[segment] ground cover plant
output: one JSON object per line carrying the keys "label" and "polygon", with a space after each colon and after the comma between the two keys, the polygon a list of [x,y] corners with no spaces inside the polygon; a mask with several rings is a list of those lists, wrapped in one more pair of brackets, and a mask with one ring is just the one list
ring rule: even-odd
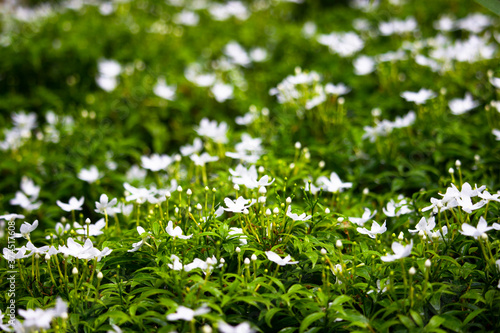
{"label": "ground cover plant", "polygon": [[111,2],[71,0],[1,3],[0,58],[0,248],[0,329],[9,332],[337,332],[352,331],[455,332],[500,330],[500,115],[499,20],[493,2],[446,1],[420,2],[399,0],[297,1],[124,0]]}

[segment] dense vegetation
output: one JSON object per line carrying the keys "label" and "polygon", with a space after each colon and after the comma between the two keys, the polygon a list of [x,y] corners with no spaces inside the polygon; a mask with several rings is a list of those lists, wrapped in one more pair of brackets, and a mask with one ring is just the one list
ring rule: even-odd
{"label": "dense vegetation", "polygon": [[352,0],[348,1],[249,0],[245,1],[177,0],[156,1],[128,0],[109,2],[74,0],[0,3],[0,247],[4,250],[0,264],[0,328],[7,331],[88,332],[171,332],[321,332],[372,331],[453,332],[500,331],[500,122],[499,17],[471,1]]}

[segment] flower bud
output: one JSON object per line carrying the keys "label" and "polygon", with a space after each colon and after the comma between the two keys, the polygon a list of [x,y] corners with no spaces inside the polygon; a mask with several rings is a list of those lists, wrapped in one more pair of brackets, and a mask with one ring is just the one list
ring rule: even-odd
{"label": "flower bud", "polygon": [[196,206],[196,209],[201,211],[202,210],[202,206],[199,202]]}
{"label": "flower bud", "polygon": [[245,258],[244,260],[244,264],[247,265],[251,264],[250,263],[250,259],[249,258]]}
{"label": "flower bud", "polygon": [[279,209],[280,208],[276,207],[273,209],[273,213],[275,214],[279,214]]}
{"label": "flower bud", "polygon": [[364,188],[362,193],[364,194],[362,195],[368,195],[369,193],[369,189],[368,188]]}
{"label": "flower bud", "polygon": [[265,168],[262,166],[261,165],[258,169],[259,174],[260,173],[264,173],[265,172]]}
{"label": "flower bud", "polygon": [[324,162],[323,160],[319,162],[318,165],[319,168],[322,169],[325,167],[325,160]]}
{"label": "flower bud", "polygon": [[413,276],[414,275],[416,274],[416,269],[413,267],[412,266],[409,270],[409,274]]}
{"label": "flower bud", "polygon": [[402,241],[403,239],[404,241],[404,235],[402,231],[401,231],[398,236],[398,239]]}
{"label": "flower bud", "polygon": [[236,247],[235,251],[236,253],[240,253],[241,251],[240,247]]}
{"label": "flower bud", "polygon": [[286,199],[286,203],[289,204],[291,204],[292,200],[291,197],[287,197]]}
{"label": "flower bud", "polygon": [[342,242],[339,238],[336,242],[336,247],[340,249],[341,247],[342,249]]}
{"label": "flower bud", "polygon": [[174,154],[174,159],[176,162],[180,162],[182,157],[181,156],[180,154],[176,154],[175,156]]}
{"label": "flower bud", "polygon": [[267,192],[267,191],[266,187],[263,186],[259,188],[258,192],[261,194],[266,194]]}
{"label": "flower bud", "polygon": [[322,248],[320,251],[321,255],[323,255],[323,256],[327,254],[327,253],[326,249]]}
{"label": "flower bud", "polygon": [[431,266],[431,261],[432,260],[428,259],[424,262],[426,263],[424,264],[426,268],[430,268]]}
{"label": "flower bud", "polygon": [[202,333],[212,333],[213,331],[211,327],[207,324],[205,324],[201,329]]}
{"label": "flower bud", "polygon": [[91,222],[90,218],[87,218],[85,221],[86,224],[90,224]]}
{"label": "flower bud", "polygon": [[326,208],[325,211],[326,214],[329,214],[330,213],[330,209],[328,208]]}
{"label": "flower bud", "polygon": [[239,185],[237,184],[236,183],[233,187],[234,190],[239,191],[240,189]]}
{"label": "flower bud", "polygon": [[224,258],[220,258],[219,262],[221,263],[219,264],[223,264],[221,265],[225,264],[225,259]]}
{"label": "flower bud", "polygon": [[295,145],[295,149],[301,149],[302,146],[300,142],[296,142]]}
{"label": "flower bud", "polygon": [[171,196],[171,195],[170,191],[167,191],[165,194],[165,196],[168,200]]}
{"label": "flower bud", "polygon": [[251,261],[256,261],[257,260],[257,256],[254,254],[252,254],[251,259]]}
{"label": "flower bud", "polygon": [[290,169],[294,169],[295,167],[295,163],[291,163],[289,166]]}
{"label": "flower bud", "polygon": [[177,187],[177,191],[179,192],[183,192],[181,191],[183,190],[181,186],[180,185]]}
{"label": "flower bud", "polygon": [[461,167],[461,161],[460,160],[456,160],[455,165],[458,169],[459,168]]}
{"label": "flower bud", "polygon": [[98,280],[102,280],[103,278],[103,274],[100,270],[97,274],[97,278]]}
{"label": "flower bud", "polygon": [[340,224],[341,223],[344,221],[344,217],[338,217],[337,220]]}
{"label": "flower bud", "polygon": [[45,258],[46,261],[49,261],[50,259],[50,254],[48,253],[46,253]]}
{"label": "flower bud", "polygon": [[75,275],[79,274],[78,273],[78,270],[75,266],[72,270],[72,274]]}
{"label": "flower bud", "polygon": [[454,169],[450,167],[448,171],[450,174],[454,174]]}
{"label": "flower bud", "polygon": [[190,189],[189,189],[186,191],[186,195],[189,196],[193,195],[192,194],[192,190]]}
{"label": "flower bud", "polygon": [[268,208],[265,213],[268,217],[269,216],[273,214],[272,213],[270,209]]}
{"label": "flower bud", "polygon": [[249,213],[249,211],[246,207],[244,210],[243,208],[243,213],[244,215],[248,215]]}

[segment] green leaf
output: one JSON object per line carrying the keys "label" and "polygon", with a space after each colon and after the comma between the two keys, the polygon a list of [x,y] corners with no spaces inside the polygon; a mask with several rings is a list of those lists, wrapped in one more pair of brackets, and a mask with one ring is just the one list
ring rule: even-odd
{"label": "green leaf", "polygon": [[441,294],[439,293],[434,293],[432,297],[431,298],[430,303],[433,308],[437,311],[439,312],[441,308]]}
{"label": "green leaf", "polygon": [[316,321],[324,317],[326,313],[322,312],[317,312],[311,314],[306,317],[305,317],[300,326],[299,333],[301,333],[305,331],[308,327],[310,325],[315,321]]}
{"label": "green leaf", "polygon": [[265,312],[265,320],[266,322],[269,327],[272,327],[271,320],[275,314],[283,310],[284,309],[278,308],[273,308]]}
{"label": "green leaf", "polygon": [[476,2],[480,4],[496,14],[500,16],[500,0],[476,0]]}
{"label": "green leaf", "polygon": [[348,302],[352,300],[352,298],[346,295],[341,295],[337,297],[336,297],[332,303],[332,307],[333,306],[345,303],[346,302]]}
{"label": "green leaf", "polygon": [[480,308],[475,310],[467,316],[463,323],[464,326],[468,324],[471,321],[477,316],[483,312],[487,310],[486,309],[482,309]]}
{"label": "green leaf", "polygon": [[424,327],[422,317],[416,311],[412,310],[410,310],[410,314],[415,323],[420,327]]}
{"label": "green leaf", "polygon": [[403,325],[408,329],[412,329],[415,328],[415,325],[412,319],[406,316],[402,315],[398,315],[398,317]]}
{"label": "green leaf", "polygon": [[460,320],[452,316],[447,314],[444,314],[440,316],[445,319],[445,320],[442,325],[448,329],[454,332],[459,332],[463,331],[461,329],[462,324]]}
{"label": "green leaf", "polygon": [[433,316],[429,322],[425,327],[425,330],[432,330],[439,327],[446,319],[440,316],[436,315],[434,316]]}

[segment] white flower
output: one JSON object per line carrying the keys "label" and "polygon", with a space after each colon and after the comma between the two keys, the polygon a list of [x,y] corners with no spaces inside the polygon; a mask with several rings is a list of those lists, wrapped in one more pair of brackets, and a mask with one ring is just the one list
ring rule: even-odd
{"label": "white flower", "polygon": [[164,170],[165,169],[174,161],[170,156],[166,155],[165,155],[154,154],[149,157],[147,156],[141,156],[142,167],[145,169],[148,169],[155,172],[156,171]]}
{"label": "white flower", "polygon": [[85,169],[83,167],[78,174],[78,178],[89,183],[92,183],[98,180],[101,176],[96,166],[92,165],[89,169]]}
{"label": "white flower", "polygon": [[209,162],[213,162],[218,161],[219,158],[216,156],[212,156],[205,152],[204,153],[200,155],[194,154],[190,155],[190,159],[198,166],[203,166],[207,163]]}
{"label": "white flower", "polygon": [[472,95],[468,92],[467,92],[464,99],[452,99],[448,104],[452,114],[456,115],[460,115],[469,111],[479,106],[479,102],[473,100]]}
{"label": "white flower", "polygon": [[232,63],[246,67],[247,66],[251,63],[251,60],[248,54],[242,47],[238,42],[232,41],[226,45],[224,49],[224,53],[229,59]]}
{"label": "white flower", "polygon": [[414,31],[418,29],[416,20],[412,17],[409,17],[405,20],[394,19],[387,22],[381,22],[379,25],[379,30],[383,36],[388,36],[394,34],[402,34]]}
{"label": "white flower", "polygon": [[82,197],[79,199],[78,199],[75,197],[71,197],[68,204],[62,202],[58,200],[56,202],[58,206],[62,209],[67,212],[70,212],[76,210],[82,210],[82,208],[81,208],[84,202],[84,197]]}
{"label": "white flower", "polygon": [[500,141],[500,130],[498,129],[494,129],[493,128],[492,133],[496,138],[496,141]]}
{"label": "white flower", "polygon": [[341,33],[333,32],[328,35],[319,35],[317,40],[320,44],[325,45],[329,47],[330,52],[334,53],[338,53],[342,57],[349,57],[353,55],[364,47],[364,42],[357,34],[352,32]]}
{"label": "white flower", "polygon": [[228,198],[225,198],[224,201],[227,207],[228,208],[222,208],[226,211],[228,211],[238,213],[242,213],[244,209],[248,209],[251,206],[256,202],[255,199],[250,200],[246,199],[241,196],[234,200],[234,201]]}
{"label": "white flower", "polygon": [[348,182],[345,183],[341,181],[338,175],[334,172],[332,172],[329,180],[327,177],[323,176],[319,177],[317,181],[317,184],[322,185],[326,187],[326,191],[335,193],[340,192],[344,189],[350,188],[352,187],[352,183]]}
{"label": "white flower", "polygon": [[291,212],[291,205],[289,205],[286,214],[286,216],[290,217],[292,220],[297,221],[304,221],[308,220],[312,218],[313,217],[304,213],[300,215]]}
{"label": "white flower", "polygon": [[486,220],[482,217],[480,217],[479,221],[476,228],[466,223],[462,223],[462,230],[458,232],[464,235],[473,237],[476,239],[484,234],[490,230],[494,229],[493,225],[492,227],[488,226]]}
{"label": "white flower", "polygon": [[176,89],[176,85],[172,85],[168,86],[164,78],[160,78],[157,82],[153,89],[154,94],[164,99],[172,101],[175,100],[176,95],[175,94]]}
{"label": "white flower", "polygon": [[256,332],[255,330],[251,328],[250,324],[246,322],[240,323],[239,325],[235,326],[234,327],[228,324],[221,320],[218,323],[218,328],[220,332],[225,333],[252,333]]}
{"label": "white flower", "polygon": [[193,142],[193,145],[187,145],[180,147],[180,151],[183,156],[189,156],[200,152],[203,148],[203,143],[201,139],[199,138],[195,138]]}
{"label": "white flower", "polygon": [[103,214],[113,215],[114,214],[109,214],[110,212],[113,213],[111,208],[116,205],[117,201],[116,197],[110,201],[107,200],[109,200],[107,195],[103,193],[100,197],[100,201],[99,202],[95,202],[96,207],[95,212]]}
{"label": "white flower", "polygon": [[64,254],[69,255],[81,259],[88,260],[93,259],[97,259],[97,261],[100,261],[102,257],[109,255],[113,251],[106,247],[101,251],[100,251],[94,247],[92,241],[88,237],[85,242],[82,246],[71,238],[68,238],[67,242],[67,246],[63,245],[59,246],[59,251]]}
{"label": "white flower", "polygon": [[129,252],[133,252],[137,251],[141,248],[145,241],[149,239],[151,235],[151,233],[150,232],[146,233],[146,231],[141,226],[137,226],[137,231],[141,237],[141,239],[139,242],[131,244],[133,248],[130,250],[127,251]]}
{"label": "white flower", "polygon": [[104,59],[99,61],[98,65],[98,69],[99,73],[96,79],[97,84],[104,90],[109,92],[115,89],[117,85],[117,76],[121,73],[122,69],[121,65],[117,62],[113,60],[106,60]]}
{"label": "white flower", "polygon": [[433,229],[434,229],[436,225],[434,216],[430,216],[428,220],[424,217],[422,217],[416,226],[416,229],[412,230],[407,230],[411,233],[418,233],[421,231],[430,236],[433,234]]}
{"label": "white flower", "polygon": [[227,135],[228,127],[227,123],[223,122],[219,124],[215,120],[211,121],[204,117],[201,121],[199,126],[195,130],[200,136],[204,136],[210,138],[218,143],[227,143]]}
{"label": "white flower", "polygon": [[17,205],[28,211],[36,210],[37,209],[41,206],[41,202],[33,202],[33,200],[26,196],[23,192],[19,191],[17,191],[15,197],[8,202],[12,205]]}
{"label": "white flower", "polygon": [[221,82],[216,82],[210,89],[216,100],[220,103],[233,98],[234,87],[230,84],[226,84]]}
{"label": "white flower", "polygon": [[[231,227],[229,230],[228,235],[231,236],[236,236],[239,240],[241,245],[246,245],[247,243],[247,237],[244,233],[242,229],[243,228]],[[232,238],[234,237],[229,237]]]}
{"label": "white flower", "polygon": [[411,240],[411,243],[405,246],[397,242],[393,242],[391,247],[394,253],[394,255],[390,255],[384,256],[381,257],[381,260],[385,262],[391,262],[398,259],[401,259],[410,255],[413,245],[413,240]]}
{"label": "white flower", "polygon": [[198,24],[199,20],[199,15],[192,11],[187,10],[183,10],[174,17],[174,22],[178,24],[189,26],[195,26]]}
{"label": "white flower", "polygon": [[0,220],[13,221],[16,219],[24,219],[25,217],[24,215],[16,214],[5,214],[0,216]]}
{"label": "white flower", "polygon": [[17,238],[18,238],[22,237],[28,240],[30,239],[30,233],[34,231],[38,226],[38,220],[36,220],[31,224],[27,223],[29,222],[25,222],[21,225],[20,229],[20,233],[17,233],[13,236]]}
{"label": "white flower", "polygon": [[105,226],[105,220],[106,219],[102,218],[99,220],[94,224],[90,224],[85,223],[83,226],[76,222],[73,223],[73,226],[78,234],[87,236],[98,236],[104,233],[103,232],[102,230]]}
{"label": "white flower", "polygon": [[381,225],[379,224],[375,221],[373,221],[372,225],[371,230],[369,230],[363,227],[364,228],[359,227],[356,229],[359,233],[363,234],[367,234],[370,238],[375,238],[375,235],[385,233],[383,232],[387,231],[385,220],[384,223]]}
{"label": "white flower", "polygon": [[253,48],[250,52],[250,58],[255,62],[262,62],[266,60],[268,56],[267,50],[263,49],[265,48],[256,47],[258,48]]}
{"label": "white flower", "polygon": [[34,181],[31,179],[26,177],[22,177],[21,184],[20,186],[22,191],[28,196],[31,197],[32,201],[37,199],[39,195],[40,189],[40,187],[35,185]]}
{"label": "white flower", "polygon": [[376,64],[375,60],[371,57],[363,55],[362,55],[358,57],[353,61],[354,70],[355,74],[360,76],[365,75],[372,73],[375,69]]}
{"label": "white flower", "polygon": [[190,321],[194,319],[195,316],[202,315],[210,312],[210,309],[205,305],[204,305],[196,310],[195,310],[182,306],[178,307],[175,313],[168,314],[167,316],[167,320],[173,321],[180,320]]}
{"label": "white flower", "polygon": [[335,85],[331,83],[327,83],[324,88],[324,92],[328,94],[336,95],[337,96],[341,96],[346,94],[350,92],[351,90],[351,88],[347,87],[345,84],[341,83]]}
{"label": "white flower", "polygon": [[170,257],[170,258],[172,261],[173,262],[166,265],[171,269],[178,271],[183,269],[183,266],[181,262],[180,261],[179,257],[175,256],[177,255],[172,254]]}
{"label": "white flower", "polygon": [[292,256],[288,255],[284,258],[282,258],[276,253],[272,251],[266,251],[265,253],[268,259],[269,260],[274,262],[281,266],[283,266],[292,264],[296,264],[299,262],[297,261],[290,261]]}
{"label": "white flower", "polygon": [[376,209],[372,214],[369,208],[364,208],[364,212],[361,218],[351,217],[348,218],[351,222],[356,224],[360,226],[361,227],[363,227],[366,222],[370,220],[376,215],[377,211]]}
{"label": "white flower", "polygon": [[411,102],[413,102],[418,105],[424,104],[427,100],[434,98],[436,95],[433,91],[426,89],[422,88],[417,92],[409,92],[409,91],[401,93],[401,97],[403,97],[406,101]]}
{"label": "white flower", "polygon": [[58,317],[67,316],[67,304],[59,298],[58,298],[56,302],[56,307],[44,310],[39,308],[32,310],[34,309],[23,310],[25,309],[19,309],[19,315],[24,318],[22,325],[22,329],[15,331],[24,332],[26,330],[30,332],[33,331],[50,329],[50,326],[53,319]]}
{"label": "white flower", "polygon": [[177,237],[181,239],[189,239],[194,235],[192,234],[188,236],[183,235],[183,232],[179,226],[175,226],[177,227],[173,228],[173,222],[171,221],[169,221],[166,228],[166,232],[172,237],[175,238]]}
{"label": "white flower", "polygon": [[146,188],[136,188],[127,183],[124,183],[124,187],[130,194],[126,196],[125,200],[128,202],[129,201],[135,201],[139,204],[141,204],[149,200],[155,194],[153,190],[150,190]]}

